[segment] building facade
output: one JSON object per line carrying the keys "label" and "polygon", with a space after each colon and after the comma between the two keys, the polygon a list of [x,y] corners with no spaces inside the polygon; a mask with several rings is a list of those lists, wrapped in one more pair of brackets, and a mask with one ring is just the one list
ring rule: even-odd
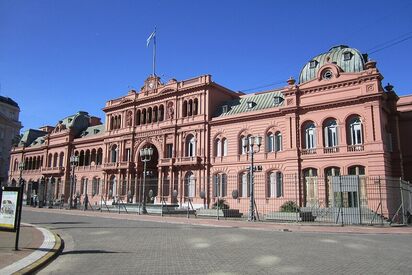
{"label": "building facade", "polygon": [[11,150],[13,141],[15,141],[19,134],[22,127],[21,123],[19,121],[19,115],[20,111],[19,107],[17,103],[11,99],[7,97],[0,96],[0,186],[8,181],[8,171],[10,164],[10,150]]}
{"label": "building facade", "polygon": [[[182,81],[172,79],[164,84],[157,75],[148,77],[140,91],[131,90],[123,97],[107,101],[103,109],[106,115],[105,123],[85,112],[79,112],[62,120],[54,127],[48,126],[25,132],[19,146],[12,149],[9,182],[17,182],[19,176],[18,163],[24,162],[23,178],[28,184],[28,193],[51,194],[54,199],[63,195],[66,202],[70,193],[70,178],[75,175],[75,192],[84,197],[86,193],[93,204],[102,200],[112,202],[117,200],[139,202],[142,196],[150,202],[172,204],[190,201],[194,208],[209,208],[222,197],[230,207],[246,212],[250,193],[250,164],[252,156],[244,145],[250,137],[261,137],[261,145],[253,156],[257,169],[255,177],[255,198],[257,208],[263,208],[272,201],[277,208],[294,197],[301,208],[316,204],[327,207],[335,202],[333,177],[344,175],[357,176],[359,192],[347,191],[344,199],[348,205],[355,199],[367,207],[367,186],[361,182],[363,177],[394,177],[411,180],[411,151],[406,142],[411,135],[412,96],[398,97],[390,85],[382,87],[382,77],[375,63],[355,49],[339,45],[311,59],[301,71],[298,83],[291,77],[284,88],[251,94],[238,93],[213,82],[209,74]],[[389,213],[392,201],[400,199],[387,191],[382,212]],[[148,162],[142,162],[140,149],[153,148],[153,154]],[[79,157],[75,167],[69,163],[71,155]],[[293,186],[286,186],[287,177],[294,177]]]}

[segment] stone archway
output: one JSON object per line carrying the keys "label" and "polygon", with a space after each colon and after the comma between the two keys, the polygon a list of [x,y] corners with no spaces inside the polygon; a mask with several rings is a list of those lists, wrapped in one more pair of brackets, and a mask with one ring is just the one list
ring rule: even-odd
{"label": "stone archway", "polygon": [[[159,193],[159,182],[158,173],[159,155],[158,147],[151,143],[147,142],[142,144],[137,151],[137,175],[139,179],[136,192],[136,201],[141,203],[145,199],[147,203],[158,203],[157,197]],[[146,148],[153,148],[153,153],[151,157],[142,157],[139,149],[143,149]],[[145,172],[145,162],[146,164],[146,175]]]}

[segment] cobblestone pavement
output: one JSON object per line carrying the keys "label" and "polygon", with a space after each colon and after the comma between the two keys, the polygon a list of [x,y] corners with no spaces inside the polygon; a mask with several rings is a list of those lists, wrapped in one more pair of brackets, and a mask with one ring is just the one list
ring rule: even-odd
{"label": "cobblestone pavement", "polygon": [[263,230],[257,230],[229,227],[213,227],[185,224],[174,224],[95,216],[69,215],[59,212],[24,211],[23,221],[48,228],[59,234],[65,242],[65,247],[61,255],[38,274],[213,274],[273,274],[294,273],[317,274],[411,274],[411,251],[412,239],[410,234],[372,234],[287,232]]}

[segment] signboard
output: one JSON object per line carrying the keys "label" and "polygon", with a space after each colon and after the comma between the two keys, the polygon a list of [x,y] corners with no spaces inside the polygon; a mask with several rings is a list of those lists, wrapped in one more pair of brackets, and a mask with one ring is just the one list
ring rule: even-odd
{"label": "signboard", "polygon": [[2,192],[0,203],[0,230],[16,231],[17,227],[18,219],[18,214],[19,196],[20,188],[5,187]]}

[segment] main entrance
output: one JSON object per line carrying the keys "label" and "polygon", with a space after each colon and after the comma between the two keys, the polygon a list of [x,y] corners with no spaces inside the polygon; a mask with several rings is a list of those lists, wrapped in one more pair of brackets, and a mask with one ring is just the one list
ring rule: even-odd
{"label": "main entrance", "polygon": [[159,191],[158,165],[159,159],[159,153],[156,147],[152,144],[148,143],[138,152],[139,157],[138,160],[138,168],[137,170],[139,178],[139,183],[137,193],[137,202],[142,203],[144,202],[150,204],[157,203],[160,201],[158,197]]}

